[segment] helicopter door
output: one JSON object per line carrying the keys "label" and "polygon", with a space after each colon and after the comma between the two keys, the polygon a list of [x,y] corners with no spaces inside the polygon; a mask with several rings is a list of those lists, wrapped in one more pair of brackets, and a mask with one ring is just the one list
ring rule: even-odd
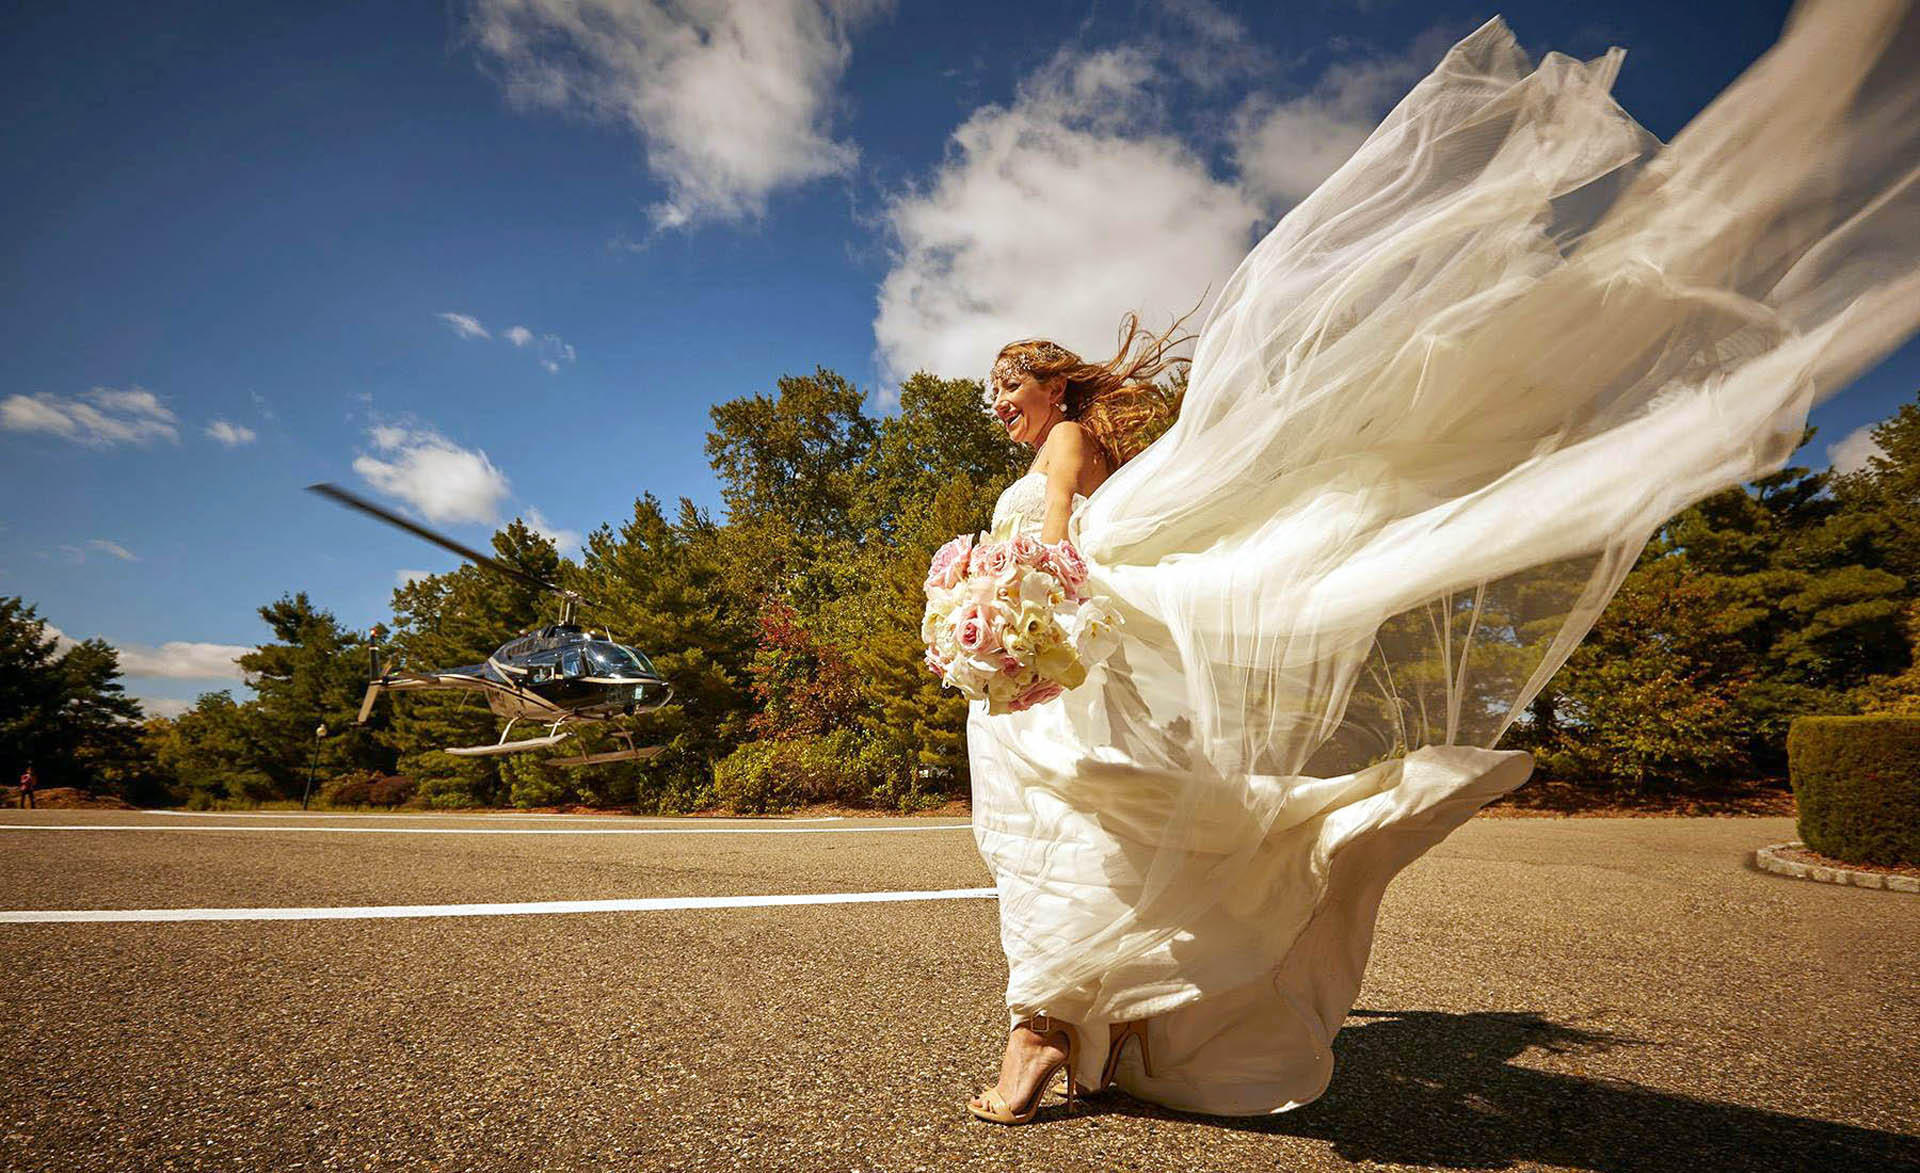
{"label": "helicopter door", "polygon": [[584,675],[580,651],[576,648],[568,648],[561,653],[560,666],[561,676],[569,678],[577,678]]}

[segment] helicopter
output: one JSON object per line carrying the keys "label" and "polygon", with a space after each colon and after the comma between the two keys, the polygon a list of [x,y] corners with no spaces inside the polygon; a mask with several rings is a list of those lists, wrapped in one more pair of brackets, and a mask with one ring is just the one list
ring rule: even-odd
{"label": "helicopter", "polygon": [[[573,622],[578,605],[595,606],[574,592],[463,545],[331,483],[308,485],[309,490],[444,548],[475,564],[559,597],[559,620],[510,638],[482,663],[424,672],[373,669],[356,723],[364,726],[382,692],[442,690],[481,692],[495,716],[507,719],[498,741],[490,745],[445,748],[444,752],[465,758],[525,752],[557,746],[584,724],[610,722],[661,707],[670,701],[674,691],[643,652],[618,642],[604,629],[598,634]],[[571,766],[653,758],[665,750],[664,746],[634,747],[632,732],[616,729],[612,733],[626,748],[550,759],[550,764]],[[509,741],[514,724],[524,720],[547,725],[546,735]]]}

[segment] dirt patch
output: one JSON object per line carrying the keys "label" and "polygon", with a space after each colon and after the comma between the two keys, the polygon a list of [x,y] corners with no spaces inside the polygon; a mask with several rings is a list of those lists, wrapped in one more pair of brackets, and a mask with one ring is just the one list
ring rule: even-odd
{"label": "dirt patch", "polygon": [[1479,817],[1797,817],[1797,809],[1792,791],[1782,782],[1767,780],[1732,783],[1697,790],[1640,794],[1624,793],[1610,784],[1552,779],[1534,779],[1479,812]]}
{"label": "dirt patch", "polygon": [[[140,809],[116,796],[96,795],[77,788],[56,787],[35,790],[33,804],[36,809],[88,809],[133,810]],[[16,809],[20,807],[18,787],[0,788],[0,807]]]}

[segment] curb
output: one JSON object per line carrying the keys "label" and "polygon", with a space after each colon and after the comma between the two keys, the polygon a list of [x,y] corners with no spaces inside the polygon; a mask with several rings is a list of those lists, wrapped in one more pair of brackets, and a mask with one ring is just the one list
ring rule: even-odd
{"label": "curb", "polygon": [[1916,893],[1920,893],[1920,877],[1892,874],[1813,864],[1785,858],[1776,853],[1785,848],[1805,848],[1805,844],[1798,840],[1757,849],[1754,854],[1755,865],[1762,870],[1775,874],[1827,883]]}

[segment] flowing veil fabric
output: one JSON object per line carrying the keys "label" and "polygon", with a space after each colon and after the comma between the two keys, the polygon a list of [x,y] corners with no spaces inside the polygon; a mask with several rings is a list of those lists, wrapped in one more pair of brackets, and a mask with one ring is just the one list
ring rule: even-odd
{"label": "flowing veil fabric", "polygon": [[1162,1104],[1230,1115],[1286,1110],[1319,1096],[1331,1074],[1330,1042],[1358,993],[1380,896],[1393,874],[1531,771],[1528,755],[1490,748],[1586,633],[1657,525],[1695,500],[1780,466],[1798,444],[1809,408],[1920,327],[1920,22],[1906,0],[1828,0],[1800,6],[1779,43],[1664,148],[1609,97],[1621,52],[1585,62],[1551,54],[1534,69],[1498,18],[1456,45],[1340,170],[1284,218],[1241,264],[1203,325],[1180,420],[1076,509],[1072,528],[1095,583],[1125,618],[1122,650],[1058,703],[970,722],[976,840],[996,879],[1014,1015],[1044,1010],[1083,1025],[1082,1076],[1096,1073],[1108,1023],[1149,1015],[1155,1077],[1123,1065],[1123,1087]]}

